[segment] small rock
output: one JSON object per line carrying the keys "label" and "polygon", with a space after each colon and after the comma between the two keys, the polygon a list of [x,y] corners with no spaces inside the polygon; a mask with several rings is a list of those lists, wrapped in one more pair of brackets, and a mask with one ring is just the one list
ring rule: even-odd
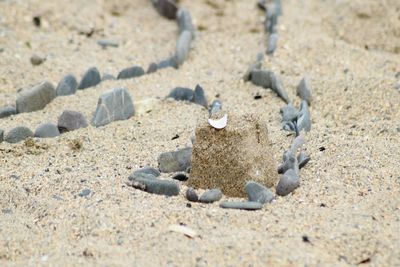
{"label": "small rock", "polygon": [[280,112],[282,116],[282,122],[286,122],[295,121],[297,118],[299,114],[299,111],[294,107],[292,103],[289,103],[288,105],[280,109]]}
{"label": "small rock", "polygon": [[265,20],[265,31],[270,34],[276,32],[277,28],[278,19],[279,13],[279,6],[278,6],[274,3],[272,3],[267,6],[267,8]]}
{"label": "small rock", "polygon": [[192,33],[186,30],[179,35],[179,36],[176,47],[176,61],[178,66],[179,66],[187,59],[189,52],[191,44],[192,38]]}
{"label": "small rock", "polygon": [[178,9],[174,2],[169,0],[156,0],[152,2],[154,6],[160,15],[172,20],[176,18],[176,14]]}
{"label": "small rock", "polygon": [[198,196],[194,189],[191,187],[189,187],[186,192],[186,196],[187,200],[191,201],[192,202],[197,202],[198,200]]}
{"label": "small rock", "polygon": [[200,85],[196,85],[194,92],[193,98],[193,102],[206,108],[207,108],[208,104],[207,105],[207,100],[203,89]]}
{"label": "small rock", "polygon": [[151,62],[147,70],[147,74],[156,72],[158,70],[158,66],[157,64],[153,62],[152,64]]}
{"label": "small rock", "polygon": [[68,74],[60,81],[56,89],[56,92],[57,96],[62,96],[75,94],[77,90],[78,85],[76,79],[73,75],[69,74]]}
{"label": "small rock", "polygon": [[56,93],[54,87],[51,83],[47,82],[43,82],[27,90],[25,90],[18,95],[16,102],[16,108],[18,113],[29,112],[40,110],[44,108],[48,104],[56,97]]}
{"label": "small rock", "polygon": [[96,127],[102,126],[114,121],[121,120],[125,120],[129,118],[134,115],[135,111],[131,98],[128,92],[125,88],[117,88],[101,95],[98,101],[98,105],[91,123]]}
{"label": "small rock", "polygon": [[220,189],[212,189],[203,193],[200,198],[199,201],[203,203],[212,203],[218,201],[222,198],[222,193]]}
{"label": "small rock", "polygon": [[269,35],[268,40],[267,49],[266,53],[269,55],[273,55],[276,49],[278,40],[278,33],[273,33]]}
{"label": "small rock", "polygon": [[311,118],[307,102],[304,100],[302,100],[300,106],[300,110],[299,115],[297,121],[297,127],[299,132],[304,129],[307,133],[308,132],[311,130]]}
{"label": "small rock", "polygon": [[249,81],[252,80],[252,72],[256,70],[261,70],[262,64],[262,60],[260,60],[250,65],[243,77],[244,82],[245,81]]}
{"label": "small rock", "polygon": [[4,130],[0,129],[0,143],[2,143],[4,139]]}
{"label": "small rock", "polygon": [[113,47],[118,47],[119,45],[117,41],[116,40],[106,39],[101,39],[99,40],[98,40],[97,44],[101,46],[102,48]]}
{"label": "small rock", "polygon": [[219,204],[221,208],[229,209],[233,209],[252,210],[257,210],[262,209],[263,205],[262,204],[258,202],[244,201],[245,202],[239,201],[231,201],[233,202],[227,201],[225,201]]}
{"label": "small rock", "polygon": [[11,106],[6,106],[1,108],[0,109],[0,118],[4,118],[9,116],[17,114],[17,111],[15,107]]}
{"label": "small rock", "polygon": [[106,73],[104,73],[102,77],[102,81],[111,80],[116,80],[116,79],[113,75]]}
{"label": "small rock", "polygon": [[142,67],[138,66],[135,66],[131,67],[124,69],[118,74],[117,79],[127,79],[132,78],[139,77],[145,74],[145,73]]}
{"label": "small rock", "polygon": [[283,130],[291,132],[295,132],[297,137],[298,133],[299,134],[296,123],[291,121],[284,121],[282,124],[282,126]]}
{"label": "small rock", "polygon": [[299,95],[301,99],[306,101],[309,106],[311,103],[312,98],[311,93],[311,88],[309,78],[308,76],[305,76],[300,82],[298,86],[297,87],[297,95]]}
{"label": "small rock", "polygon": [[129,180],[134,180],[136,176],[137,177],[142,177],[146,176],[151,175],[155,177],[156,177],[160,176],[160,172],[156,169],[152,167],[145,167],[140,169],[139,169],[135,171],[129,176]]}
{"label": "small rock", "polygon": [[177,62],[175,56],[171,57],[170,57],[161,61],[157,64],[157,68],[160,69],[171,67],[176,69],[178,67]]}
{"label": "small rock", "polygon": [[172,179],[180,181],[186,181],[188,180],[188,176],[184,173],[177,173],[179,174],[175,174],[172,178]]}
{"label": "small rock", "polygon": [[299,154],[297,158],[298,161],[299,169],[303,168],[310,160],[311,159],[309,155],[304,151],[302,150]]}
{"label": "small rock", "polygon": [[191,15],[189,11],[188,10],[184,8],[180,8],[177,13],[177,19],[179,30],[180,34],[181,33],[185,31],[189,31],[192,35],[192,37],[194,37],[195,31],[195,29],[193,25]]}
{"label": "small rock", "polygon": [[256,67],[258,66],[253,66],[251,71],[249,77],[254,85],[263,87],[264,88],[271,88],[272,86],[270,76],[271,78],[272,72],[270,71],[262,70],[258,68]]}
{"label": "small rock", "polygon": [[87,121],[83,114],[82,114],[78,112],[69,110],[65,110],[60,116],[58,119],[58,128],[60,132],[60,133],[64,133],[70,131],[76,130],[80,128],[86,128],[88,125]]}
{"label": "small rock", "polygon": [[249,201],[254,202],[258,202],[262,204],[271,202],[274,198],[273,193],[269,189],[262,185],[253,181],[248,181],[245,186],[245,190],[248,196]]}
{"label": "small rock", "polygon": [[91,190],[89,189],[83,189],[79,194],[80,197],[84,197],[88,196],[91,192]]}
{"label": "small rock", "polygon": [[211,105],[209,112],[210,115],[216,114],[218,112],[222,110],[222,103],[218,100],[214,100]]}
{"label": "small rock", "polygon": [[4,139],[6,142],[11,143],[17,143],[26,139],[29,137],[33,137],[34,135],[32,131],[28,128],[23,126],[18,126],[20,127],[17,127],[8,132]]}
{"label": "small rock", "polygon": [[180,190],[179,185],[176,183],[172,181],[157,179],[139,178],[135,178],[133,185],[135,188],[143,190],[149,193],[158,194],[158,195],[175,196],[179,194]]}
{"label": "small rock", "polygon": [[31,56],[30,60],[32,65],[36,66],[41,64],[47,59],[44,57],[40,56],[36,54],[35,54]]}
{"label": "small rock", "polygon": [[194,97],[194,92],[192,89],[180,87],[177,87],[173,89],[167,97],[168,98],[172,98],[178,101],[188,101],[192,102]]}
{"label": "small rock", "polygon": [[37,127],[35,131],[34,136],[40,138],[51,138],[61,135],[57,126],[51,123],[42,123]]}
{"label": "small rock", "polygon": [[78,89],[84,89],[95,86],[101,82],[101,79],[100,74],[97,68],[96,67],[92,67],[85,72],[79,84]]}
{"label": "small rock", "polygon": [[162,153],[158,158],[158,162],[160,171],[165,173],[172,172],[185,171],[191,164],[191,160],[192,148],[186,148],[176,151]]}
{"label": "small rock", "polygon": [[286,153],[285,154],[285,159],[284,163],[279,166],[278,169],[278,173],[281,174],[285,173],[285,172],[290,169],[294,170],[298,175],[299,171],[298,163],[297,159],[294,154],[290,151]]}
{"label": "small rock", "polygon": [[271,88],[274,92],[278,94],[278,96],[282,99],[287,103],[291,102],[290,101],[286,91],[284,90],[283,85],[279,77],[275,75],[275,74],[271,72],[270,75],[272,76],[270,77],[271,83]]}
{"label": "small rock", "polygon": [[285,196],[289,194],[296,189],[300,185],[300,181],[299,177],[293,169],[288,169],[281,178],[276,188],[276,193],[281,196]]}

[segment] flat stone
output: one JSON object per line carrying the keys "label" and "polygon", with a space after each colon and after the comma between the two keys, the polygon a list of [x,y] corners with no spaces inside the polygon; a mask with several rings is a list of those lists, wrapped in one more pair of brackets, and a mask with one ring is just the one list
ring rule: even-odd
{"label": "flat stone", "polygon": [[245,202],[237,201],[225,201],[219,204],[221,208],[229,209],[233,209],[250,210],[257,210],[262,209],[263,205],[262,204],[258,202],[244,201]]}
{"label": "flat stone", "polygon": [[188,57],[191,45],[192,37],[192,33],[188,31],[184,30],[179,36],[176,47],[176,55],[175,53],[176,58],[176,62],[179,67],[187,58]]}
{"label": "flat stone", "polygon": [[119,45],[118,41],[110,39],[101,39],[97,41],[97,44],[101,46],[102,48],[113,47],[118,47]]}
{"label": "flat stone", "polygon": [[98,85],[101,81],[100,73],[96,67],[92,67],[85,72],[78,86],[78,89],[85,89]]}
{"label": "flat stone", "polygon": [[186,196],[187,200],[191,201],[192,202],[197,202],[198,200],[198,196],[194,189],[190,187],[189,187],[186,192]]}
{"label": "flat stone", "polygon": [[114,121],[120,120],[124,120],[128,119],[134,115],[135,111],[132,100],[128,92],[125,88],[117,88],[101,95],[98,101],[98,105],[91,123],[96,127],[102,126]]}
{"label": "flat stone", "polygon": [[303,168],[310,160],[311,159],[309,155],[303,150],[299,153],[299,154],[297,158],[299,167],[299,169]]}
{"label": "flat stone", "polygon": [[91,191],[90,189],[83,189],[79,194],[80,197],[85,197],[89,195],[90,195]]}
{"label": "flat stone", "polygon": [[112,75],[107,73],[103,73],[102,80],[102,81],[111,80],[116,80],[116,78]]}
{"label": "flat stone", "polygon": [[[257,60],[256,62],[251,64],[248,68],[246,72],[243,77],[244,82],[245,81],[248,81],[252,80],[252,75],[253,71],[257,70],[261,70],[262,64],[261,60],[259,61]],[[257,85],[259,85],[255,83],[259,83],[258,80],[262,77],[256,77],[254,82],[253,83]],[[264,74],[259,73],[255,73],[261,76]]]}
{"label": "flat stone", "polygon": [[279,6],[278,6],[274,3],[269,3],[267,7],[265,19],[265,31],[270,34],[271,34],[277,31],[277,26],[279,14]]}
{"label": "flat stone", "polygon": [[296,89],[297,94],[301,99],[306,101],[308,105],[310,105],[312,100],[311,89],[309,78],[308,76],[305,76],[300,82]]}
{"label": "flat stone", "polygon": [[175,19],[176,18],[176,14],[178,9],[176,5],[173,1],[167,0],[154,0],[153,3],[153,4],[155,8],[161,16],[165,17],[171,20]]}
{"label": "flat stone", "polygon": [[291,102],[290,101],[286,91],[284,90],[283,85],[279,77],[272,72],[270,74],[271,88],[274,92],[278,94],[278,96],[282,99],[287,103]]}
{"label": "flat stone", "polygon": [[134,187],[145,191],[149,193],[158,194],[158,195],[175,196],[179,194],[180,190],[179,185],[175,182],[166,180],[142,178],[141,177],[135,179],[133,185],[134,183]]}
{"label": "flat stone", "polygon": [[151,62],[147,70],[147,74],[153,73],[157,71],[158,70],[158,66],[157,64],[153,62],[152,64]]}
{"label": "flat stone", "polygon": [[206,203],[212,203],[218,201],[222,198],[223,195],[221,190],[219,189],[212,189],[203,193],[199,199],[199,202]]}
{"label": "flat stone", "polygon": [[84,115],[79,112],[68,110],[63,111],[63,112],[58,119],[58,125],[57,125],[60,132],[60,133],[64,133],[70,131],[76,130],[80,128],[86,128],[88,125],[87,121]]}
{"label": "flat stone", "polygon": [[0,143],[3,142],[4,138],[4,130],[0,129]]}
{"label": "flat stone", "polygon": [[1,108],[0,109],[0,118],[4,118],[9,116],[17,114],[17,111],[15,107],[11,106],[6,106]]}
{"label": "flat stone", "polygon": [[51,83],[47,82],[43,82],[29,89],[22,91],[18,96],[16,102],[16,108],[18,113],[29,112],[40,110],[44,108],[48,104],[56,97],[56,93],[54,87]]}
{"label": "flat stone", "polygon": [[281,196],[285,196],[289,194],[297,188],[300,184],[300,180],[298,174],[292,169],[288,169],[282,176],[276,188],[276,193]]}
{"label": "flat stone", "polygon": [[161,61],[157,64],[157,68],[160,69],[171,67],[176,69],[178,67],[176,59],[176,57],[174,56],[170,57],[169,57]]}
{"label": "flat stone", "polygon": [[274,198],[273,193],[269,189],[262,185],[253,181],[250,181],[246,183],[245,188],[249,201],[254,202],[258,202],[262,204],[271,202]]}
{"label": "flat stone", "polygon": [[273,55],[276,49],[278,40],[278,33],[271,33],[268,38],[267,49],[266,53],[269,55]]}
{"label": "flat stone", "polygon": [[187,168],[191,166],[191,162],[192,148],[185,148],[180,150],[162,153],[158,158],[158,162],[160,171],[166,173],[173,172],[186,171]]}
{"label": "flat stone", "polygon": [[206,108],[208,107],[207,99],[205,95],[205,93],[203,89],[200,85],[196,85],[194,92],[193,98],[193,102]]}
{"label": "flat stone", "polygon": [[195,28],[193,25],[191,15],[189,11],[188,10],[184,8],[180,8],[177,13],[177,19],[179,31],[181,33],[184,31],[189,31],[192,35],[193,38],[195,33]]}
{"label": "flat stone", "polygon": [[172,179],[180,181],[186,181],[188,180],[188,176],[184,173],[179,173],[175,174],[172,178]]}
{"label": "flat stone", "polygon": [[73,75],[69,74],[68,74],[61,80],[57,86],[56,91],[57,96],[62,96],[75,94],[77,90],[78,85],[76,79]]}
{"label": "flat stone", "polygon": [[160,176],[160,172],[156,169],[152,167],[145,167],[140,169],[139,169],[133,172],[128,178],[129,180],[133,180],[137,177],[151,178],[150,175],[154,177],[155,178]]}
{"label": "flat stone", "polygon": [[209,114],[211,115],[215,114],[220,111],[222,110],[222,105],[221,101],[217,100],[214,100],[211,105],[210,107]]}
{"label": "flat stone", "polygon": [[57,126],[51,123],[42,123],[37,127],[35,131],[34,136],[40,138],[51,138],[61,135]]}
{"label": "flat stone", "polygon": [[188,88],[181,87],[177,87],[172,90],[171,91],[167,97],[168,98],[172,98],[178,101],[188,101],[193,102],[194,92],[192,89]]}
{"label": "flat stone", "polygon": [[308,132],[311,130],[311,120],[310,111],[309,111],[307,102],[304,100],[302,100],[300,105],[300,109],[299,114],[297,121],[297,127],[299,132],[304,129],[307,133]]}
{"label": "flat stone", "polygon": [[139,77],[145,74],[145,73],[142,67],[138,66],[135,66],[131,67],[124,69],[118,74],[117,79],[127,79],[132,78]]}
{"label": "flat stone", "polygon": [[274,187],[278,179],[272,147],[268,137],[268,131],[266,115],[248,114],[240,115],[228,114],[226,127],[219,130],[214,128],[209,124],[207,119],[200,121],[195,131],[196,141],[193,146],[192,163],[192,169],[190,177],[188,181],[189,185],[195,188],[220,188],[225,195],[233,197],[245,197],[246,195],[243,188],[247,181],[254,181],[269,187]]}
{"label": "flat stone", "polygon": [[11,143],[17,143],[26,139],[34,136],[33,132],[28,128],[24,126],[21,126],[17,127],[8,132],[4,139],[6,142]]}
{"label": "flat stone", "polygon": [[282,116],[282,122],[288,121],[286,122],[294,121],[296,120],[299,114],[299,111],[294,107],[292,103],[290,103],[284,107],[280,109],[280,112]]}

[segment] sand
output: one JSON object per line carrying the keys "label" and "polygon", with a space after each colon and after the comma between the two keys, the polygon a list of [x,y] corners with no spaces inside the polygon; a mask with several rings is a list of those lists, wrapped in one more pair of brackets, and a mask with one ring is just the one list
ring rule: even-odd
{"label": "sand", "polygon": [[[193,204],[189,208],[183,196],[185,185],[180,196],[167,198],[136,190],[125,185],[129,174],[141,166],[156,166],[159,153],[185,147],[194,131],[198,119],[206,117],[207,111],[194,104],[161,100],[176,86],[194,87],[199,82],[211,101],[219,94],[224,109],[239,113],[262,113],[268,117],[269,135],[278,164],[282,153],[289,147],[293,138],[281,129],[279,109],[285,104],[272,92],[241,81],[242,76],[259,51],[264,51],[263,14],[252,1],[197,1],[181,0],[180,5],[188,8],[199,31],[188,59],[179,70],[167,69],[135,79],[105,82],[71,96],[57,98],[43,110],[0,119],[0,127],[6,131],[22,124],[33,129],[42,122],[55,122],[64,109],[76,110],[91,118],[101,93],[117,87],[126,87],[135,101],[159,97],[152,111],[98,128],[89,127],[65,134],[57,138],[17,144],[0,143],[0,266],[219,266],[345,266],[361,264],[368,266],[400,266],[400,92],[393,87],[399,82],[400,62],[400,5],[397,0],[283,1],[283,13],[278,26],[280,37],[274,58],[265,58],[263,65],[280,75],[289,96],[298,105],[295,88],[305,74],[309,74],[314,96],[310,110],[313,123],[306,148],[312,159],[301,172],[301,186],[291,195],[278,198],[259,211],[223,210],[217,204]],[[66,74],[71,73],[79,77],[89,67],[96,66],[101,71],[117,75],[119,70],[137,64],[146,68],[150,62],[162,60],[174,52],[178,29],[175,23],[160,17],[147,0],[83,1],[4,0],[0,4],[0,105],[14,104],[18,91],[46,80],[56,84]],[[199,234],[193,238],[167,230],[173,224],[183,224]],[[96,43],[101,37],[119,41],[119,48],[103,49]],[[46,55],[48,60],[38,66],[32,66],[29,58],[34,54]],[[36,14],[42,17],[42,27],[36,29],[31,20]],[[87,188],[93,190],[89,197],[78,197],[79,192]],[[92,26],[95,30],[90,38],[78,33],[89,31]],[[254,100],[256,94],[262,95],[262,99]],[[171,140],[178,133],[179,138]]]}

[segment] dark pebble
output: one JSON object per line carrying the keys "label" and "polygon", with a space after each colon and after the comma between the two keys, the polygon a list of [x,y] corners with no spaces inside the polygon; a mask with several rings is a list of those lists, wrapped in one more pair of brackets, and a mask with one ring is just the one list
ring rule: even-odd
{"label": "dark pebble", "polygon": [[274,198],[273,193],[269,189],[262,185],[253,181],[248,181],[245,186],[245,190],[248,196],[249,201],[254,202],[258,202],[262,204],[271,202]]}
{"label": "dark pebble", "polygon": [[70,131],[76,130],[80,128],[86,128],[88,125],[87,121],[83,114],[82,114],[78,112],[69,110],[65,110],[60,116],[58,119],[58,126],[60,133],[64,133]]}
{"label": "dark pebble", "polygon": [[196,85],[194,92],[193,98],[193,102],[206,108],[207,108],[208,104],[207,105],[207,100],[203,89],[200,85]]}
{"label": "dark pebble", "polygon": [[216,201],[219,201],[222,197],[222,193],[220,189],[212,189],[203,193],[200,198],[199,201],[203,203],[212,203]]}
{"label": "dark pebble", "polygon": [[17,111],[15,107],[11,106],[6,106],[1,108],[0,109],[0,118],[4,118],[9,116],[17,114]]}
{"label": "dark pebble", "polygon": [[32,65],[36,66],[41,64],[47,59],[36,54],[35,54],[31,56],[30,61]]}
{"label": "dark pebble", "polygon": [[91,190],[89,189],[83,189],[79,194],[80,197],[84,197],[89,195],[91,192]]}
{"label": "dark pebble", "polygon": [[92,67],[85,72],[78,86],[78,89],[84,89],[95,86],[101,82],[101,79],[100,74],[97,68],[96,67]]}
{"label": "dark pebble", "polygon": [[133,183],[135,188],[137,188],[146,191],[146,192],[161,195],[171,196],[175,196],[179,194],[180,190],[179,186],[176,182],[165,180],[156,179],[140,178],[136,178]]}
{"label": "dark pebble", "polygon": [[167,97],[170,98],[172,98],[179,101],[188,101],[193,102],[194,92],[192,89],[189,88],[177,87],[171,91]]}
{"label": "dark pebble", "polygon": [[171,20],[175,19],[176,17],[177,10],[178,10],[176,5],[173,1],[169,0],[156,0],[152,2],[155,8],[161,16],[163,16]]}
{"label": "dark pebble", "polygon": [[192,202],[197,202],[199,199],[197,194],[193,188],[189,187],[186,192],[186,196],[187,200],[188,200]]}
{"label": "dark pebble", "polygon": [[179,174],[175,174],[172,178],[172,179],[180,181],[186,181],[188,180],[188,176],[184,173],[177,173]]}
{"label": "dark pebble", "polygon": [[172,172],[185,171],[190,165],[191,167],[191,160],[192,148],[185,148],[180,150],[162,153],[158,158],[158,164],[160,171],[165,173]]}
{"label": "dark pebble", "polygon": [[156,72],[158,70],[158,66],[157,64],[153,62],[152,64],[151,62],[147,70],[147,74]]}
{"label": "dark pebble", "polygon": [[77,90],[78,85],[76,79],[73,75],[69,74],[68,74],[59,82],[57,86],[56,91],[57,96],[62,96],[75,94]]}
{"label": "dark pebble", "polygon": [[8,132],[4,139],[6,142],[11,143],[17,143],[26,139],[34,136],[33,132],[28,128],[24,126],[21,126],[17,127]]}
{"label": "dark pebble", "polygon": [[132,78],[139,77],[145,74],[145,73],[142,67],[138,66],[135,66],[131,67],[124,69],[118,74],[117,79],[127,79]]}

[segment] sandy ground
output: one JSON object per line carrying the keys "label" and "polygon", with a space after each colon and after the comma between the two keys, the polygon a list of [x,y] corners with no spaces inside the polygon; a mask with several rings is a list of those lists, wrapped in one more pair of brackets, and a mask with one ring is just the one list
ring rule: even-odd
{"label": "sandy ground", "polygon": [[[207,111],[195,104],[161,101],[150,112],[96,129],[91,127],[66,134],[54,139],[36,140],[36,147],[28,147],[23,142],[15,145],[4,143],[0,146],[0,266],[269,266],[400,266],[400,92],[393,87],[400,81],[400,3],[396,0],[343,0],[339,1],[301,0],[283,0],[283,14],[279,22],[280,41],[274,57],[264,59],[264,66],[279,73],[290,97],[298,104],[294,89],[305,73],[310,75],[315,100],[310,108],[313,123],[306,148],[313,158],[301,172],[301,186],[291,195],[278,198],[257,212],[222,210],[218,205],[194,204],[189,208],[183,194],[186,186],[182,185],[182,196],[166,198],[126,187],[125,182],[130,173],[141,166],[156,166],[160,152],[186,147],[198,120],[207,117]],[[0,105],[13,104],[20,89],[48,80],[56,84],[67,72],[79,76],[91,66],[115,75],[123,68],[138,64],[146,68],[150,62],[162,60],[174,51],[178,25],[159,16],[147,0],[83,1],[1,0],[0,8]],[[180,5],[188,8],[199,31],[189,58],[179,70],[167,69],[135,79],[103,82],[99,86],[79,92],[75,95],[57,98],[43,110],[0,119],[0,127],[6,131],[22,124],[33,129],[41,122],[55,122],[64,109],[80,111],[90,119],[98,98],[103,92],[119,86],[126,87],[135,101],[151,98],[163,99],[174,86],[194,87],[198,83],[203,86],[210,101],[218,94],[226,110],[238,113],[267,113],[270,136],[278,165],[283,151],[290,145],[293,138],[281,130],[279,108],[285,104],[270,91],[241,81],[241,77],[258,52],[264,50],[263,14],[252,1],[197,1],[181,0]],[[171,224],[183,224],[195,230],[199,236],[192,239],[181,234],[167,231]],[[119,41],[119,48],[102,49],[96,42],[99,38],[111,38]],[[46,62],[39,66],[31,66],[29,59],[35,53],[47,56]],[[77,151],[71,149],[69,143],[79,139],[84,146]],[[42,27],[36,28],[31,21],[34,15],[41,15]],[[78,197],[78,192],[89,187],[93,193],[87,198]],[[89,38],[78,33],[94,26],[95,33]],[[258,92],[263,99],[253,99]],[[305,235],[310,242],[302,241]],[[171,140],[178,133],[180,138]]]}

